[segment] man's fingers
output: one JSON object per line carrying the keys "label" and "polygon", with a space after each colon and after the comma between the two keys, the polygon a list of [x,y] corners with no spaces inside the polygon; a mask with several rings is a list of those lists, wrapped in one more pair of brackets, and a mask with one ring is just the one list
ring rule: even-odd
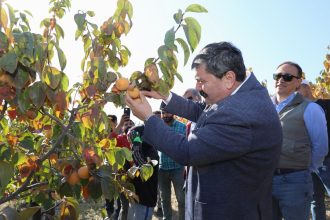
{"label": "man's fingers", "polygon": [[142,102],[147,102],[146,96],[142,93],[140,93],[141,102],[144,103]]}
{"label": "man's fingers", "polygon": [[149,98],[153,98],[153,94],[152,91],[148,91],[144,90],[139,93]]}
{"label": "man's fingers", "polygon": [[125,101],[127,105],[131,108],[133,103],[133,99],[127,94],[125,96]]}

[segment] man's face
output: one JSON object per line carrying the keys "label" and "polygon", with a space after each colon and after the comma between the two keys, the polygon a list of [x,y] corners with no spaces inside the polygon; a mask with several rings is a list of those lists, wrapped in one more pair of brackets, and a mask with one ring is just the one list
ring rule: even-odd
{"label": "man's face", "polygon": [[190,91],[187,91],[183,96],[184,98],[195,101],[200,101],[200,98],[198,96],[192,95],[194,94]]}
{"label": "man's face", "polygon": [[174,119],[174,115],[165,111],[162,111],[162,118],[165,123],[171,123]]}
{"label": "man's face", "polygon": [[277,69],[275,73],[278,74],[289,74],[295,77],[293,77],[291,81],[284,81],[283,77],[277,80],[275,80],[275,91],[278,95],[286,97],[290,95],[296,91],[299,86],[301,82],[301,79],[294,78],[297,77],[298,77],[298,70],[293,66],[288,64],[284,64]]}
{"label": "man's face", "polygon": [[123,125],[122,129],[125,134],[127,134],[128,130],[132,127],[134,126],[134,122],[130,120],[129,121],[125,121]]}
{"label": "man's face", "polygon": [[[205,69],[205,65],[203,64],[196,68],[196,73],[195,77],[196,81],[196,88],[201,94],[204,98],[206,104],[214,104],[222,100],[228,96],[230,95],[229,91],[226,86],[226,80],[224,76],[220,79],[215,76],[212,74],[208,73]],[[207,95],[203,95],[203,93],[205,94]]]}

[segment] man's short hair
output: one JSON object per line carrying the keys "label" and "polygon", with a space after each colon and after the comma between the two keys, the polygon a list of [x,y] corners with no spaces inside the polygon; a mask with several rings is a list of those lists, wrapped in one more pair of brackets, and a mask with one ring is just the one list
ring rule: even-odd
{"label": "man's short hair", "polygon": [[203,64],[205,65],[206,71],[221,79],[228,71],[233,71],[236,77],[236,81],[243,82],[246,76],[246,70],[243,59],[241,51],[232,44],[228,42],[221,42],[209,44],[203,48],[201,52],[194,58],[191,68],[194,69],[198,67]]}
{"label": "man's short hair", "polygon": [[284,62],[279,65],[278,65],[277,69],[282,66],[286,64],[290,65],[296,68],[298,73],[297,75],[300,79],[302,77],[303,73],[302,69],[299,64],[296,63],[291,61],[286,61]]}

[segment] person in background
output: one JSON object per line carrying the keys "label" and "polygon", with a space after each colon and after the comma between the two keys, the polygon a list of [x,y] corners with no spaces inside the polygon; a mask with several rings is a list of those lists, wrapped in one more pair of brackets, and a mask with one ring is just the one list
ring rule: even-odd
{"label": "person in background", "polygon": [[278,113],[282,126],[283,136],[283,140],[279,162],[274,172],[272,193],[273,197],[273,220],[287,219],[294,220],[308,220],[309,216],[313,192],[313,185],[311,172],[317,172],[318,168],[322,166],[323,161],[328,151],[328,140],[325,115],[321,107],[315,103],[306,99],[300,94],[297,91],[301,84],[302,70],[300,66],[294,62],[286,61],[279,65],[273,75],[275,82],[275,94],[273,98],[273,102]]}
{"label": "person in background", "polygon": [[330,135],[330,100],[326,99],[315,99],[312,94],[311,89],[307,80],[303,80],[299,88],[298,92],[306,98],[320,105],[324,110],[327,123],[328,143],[328,153],[323,162],[323,166],[317,169],[317,171],[312,173],[313,187],[313,199],[311,205],[312,220],[326,220],[325,192],[330,196],[330,141],[329,143]]}
{"label": "person in background", "polygon": [[[133,121],[128,116],[124,114],[121,118],[120,122],[117,126],[117,118],[113,115],[109,115],[110,121],[110,127],[112,128],[112,132],[110,132],[109,137],[110,138],[116,138],[117,146],[118,147],[125,147],[131,150],[127,135],[128,130],[135,125]],[[106,208],[108,215],[109,219],[127,220],[128,211],[129,205],[129,203],[126,197],[122,194],[121,193],[119,197],[116,201],[116,206],[113,201],[106,200]],[[130,166],[130,164],[127,160],[124,166],[124,170],[128,170]]]}
{"label": "person in background", "polygon": [[[159,152],[159,158],[160,156],[159,164],[160,162],[158,175],[159,181],[159,186],[161,202],[163,213],[163,220],[172,220],[171,190],[171,183],[173,186],[178,204],[178,210],[179,220],[184,220],[185,199],[183,187],[184,187],[184,167],[176,162],[169,156],[162,152]],[[182,123],[174,119],[174,115],[169,113],[162,109],[161,110],[161,116],[164,122],[175,132],[179,134],[185,134],[185,124]]]}
{"label": "person in background", "polygon": [[131,144],[132,154],[134,166],[139,167],[143,166],[145,164],[149,164],[153,166],[153,173],[151,177],[146,181],[142,180],[141,176],[133,178],[132,182],[135,188],[135,193],[139,196],[139,201],[136,203],[131,203],[129,209],[129,214],[128,212],[129,219],[136,220],[151,220],[153,214],[153,210],[156,205],[157,201],[158,175],[158,166],[159,157],[156,149],[142,140],[144,125],[139,125],[131,128],[128,132],[128,138]]}
{"label": "person in background", "polygon": [[[145,125],[143,139],[159,150],[163,152],[182,165],[190,166],[187,182],[185,219],[200,219],[215,220],[219,219],[262,220],[268,220],[272,218],[271,210],[271,187],[272,177],[279,158],[282,140],[282,133],[280,121],[266,89],[257,80],[253,73],[247,73],[241,51],[229,42],[209,43],[193,60],[192,69],[195,69],[196,88],[204,98],[205,104],[190,101],[172,92],[168,94],[161,94],[156,91],[141,91],[142,102],[135,101],[126,94],[125,99],[135,116],[144,121]],[[197,123],[196,127],[188,137],[184,134],[178,134],[152,114],[152,109],[145,96],[163,100],[166,105],[164,110]]]}
{"label": "person in background", "polygon": [[[164,216],[163,215],[161,203],[160,193],[159,186],[157,189],[157,200],[156,211],[154,212],[155,216],[160,217]],[[161,112],[160,110],[156,110],[152,112],[154,113],[153,114],[160,118],[161,118]]]}
{"label": "person in background", "polygon": [[[197,102],[201,102],[202,98],[197,89],[191,88],[189,88],[184,92],[183,97],[189,100],[191,100]],[[196,123],[191,121],[188,121],[186,124],[186,135],[187,137],[191,134],[194,129],[196,125]],[[186,186],[186,181],[187,175],[189,171],[189,166],[185,166],[184,179],[185,180],[184,189]]]}

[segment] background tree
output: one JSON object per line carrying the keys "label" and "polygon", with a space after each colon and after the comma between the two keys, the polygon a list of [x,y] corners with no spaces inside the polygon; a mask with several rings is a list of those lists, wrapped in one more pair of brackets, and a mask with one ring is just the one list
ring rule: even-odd
{"label": "background tree", "polygon": [[310,84],[313,96],[318,99],[330,99],[330,46],[328,46],[327,49],[328,50],[324,60],[323,63],[324,69],[320,71],[320,76],[316,78],[316,82],[315,84],[311,83]]}
{"label": "background tree", "polygon": [[[172,16],[177,25],[166,32],[163,45],[158,48],[158,57],[146,59],[144,69],[133,72],[130,79],[124,79],[119,71],[128,64],[131,51],[122,43],[121,38],[129,33],[132,26],[133,6],[128,0],[118,0],[115,13],[100,26],[89,21],[94,15],[93,11],[80,11],[73,17],[77,26],[76,40],[82,40],[85,54],[81,64],[83,79],[69,88],[69,79],[65,69],[67,61],[66,56],[60,46],[61,41],[64,37],[64,31],[60,25],[61,19],[71,7],[71,0],[50,0],[49,17],[41,21],[40,25],[43,29],[43,34],[33,33],[30,28],[28,18],[31,14],[27,11],[19,12],[15,10],[8,4],[1,0],[0,6],[0,205],[3,204],[0,213],[0,219],[5,216],[13,218],[26,219],[38,211],[41,207],[23,208],[26,203],[36,202],[42,206],[42,212],[45,214],[59,206],[59,217],[64,218],[77,219],[79,214],[77,199],[82,196],[86,199],[99,199],[102,195],[107,199],[117,198],[120,192],[132,201],[138,199],[134,192],[134,188],[129,179],[138,177],[146,180],[153,171],[152,162],[126,172],[121,169],[126,160],[131,161],[131,152],[125,148],[117,148],[115,139],[109,136],[110,130],[108,118],[103,106],[108,102],[112,102],[118,107],[124,107],[124,96],[127,92],[134,98],[139,98],[140,89],[153,89],[166,94],[173,86],[176,78],[182,81],[181,75],[177,72],[178,62],[177,54],[183,51],[184,65],[199,43],[201,36],[201,27],[193,17],[186,17],[190,12],[206,12],[205,8],[196,4],[188,6],[184,11],[180,10]],[[183,30],[185,39],[176,37],[178,30]],[[4,203],[15,199],[15,207],[10,207]]]}

